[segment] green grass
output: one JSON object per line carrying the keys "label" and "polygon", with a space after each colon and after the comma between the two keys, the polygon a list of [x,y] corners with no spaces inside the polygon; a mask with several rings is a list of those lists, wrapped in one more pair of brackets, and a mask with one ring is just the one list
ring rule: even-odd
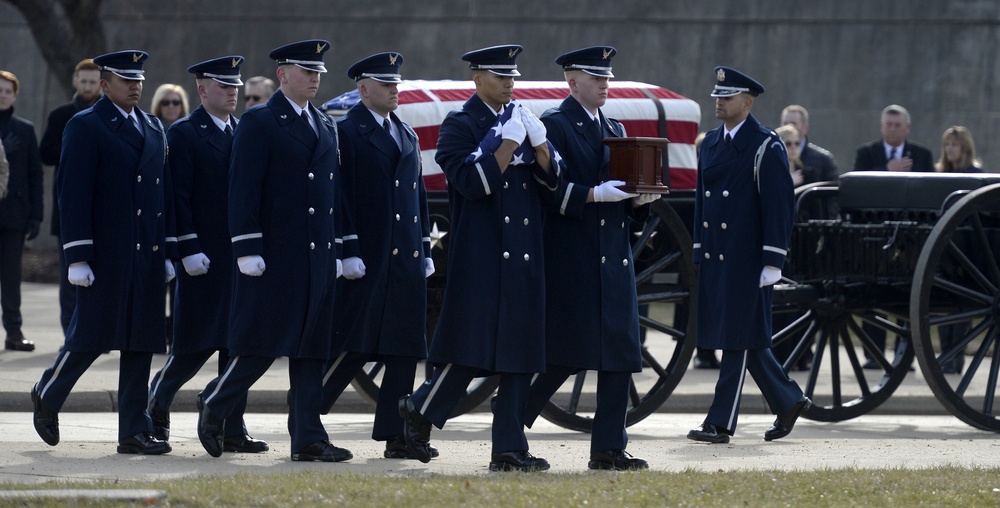
{"label": "green grass", "polygon": [[[835,469],[805,472],[771,471],[666,472],[547,474],[524,474],[516,473],[452,476],[421,474],[391,476],[344,473],[302,473],[275,475],[244,474],[218,477],[204,476],[172,480],[138,481],[58,482],[39,484],[1,484],[0,490],[89,488],[93,489],[153,489],[167,491],[169,507],[317,506],[440,507],[464,506],[517,507],[677,506],[706,507],[756,506],[779,507],[834,507],[853,506],[876,507],[953,506],[957,507],[1000,506],[1000,468],[941,467],[925,469]],[[38,501],[13,506],[102,506],[98,503],[81,503],[62,500]]]}

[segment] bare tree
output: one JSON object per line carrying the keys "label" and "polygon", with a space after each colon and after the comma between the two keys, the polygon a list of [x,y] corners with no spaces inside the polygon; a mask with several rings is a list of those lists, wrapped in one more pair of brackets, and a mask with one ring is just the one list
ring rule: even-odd
{"label": "bare tree", "polygon": [[[36,42],[45,59],[50,70],[57,76],[71,76],[78,61],[104,53],[106,45],[104,29],[99,12],[103,0],[1,0],[16,8],[25,18]],[[67,79],[56,80],[70,94],[74,93],[71,82]]]}

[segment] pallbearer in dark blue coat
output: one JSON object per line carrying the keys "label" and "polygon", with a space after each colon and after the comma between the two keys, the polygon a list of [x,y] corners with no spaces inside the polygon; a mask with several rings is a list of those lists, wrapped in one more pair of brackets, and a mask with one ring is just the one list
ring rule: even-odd
{"label": "pallbearer in dark blue coat", "polygon": [[338,121],[339,144],[341,152],[342,192],[347,218],[357,233],[360,256],[343,259],[344,280],[338,283],[335,310],[335,349],[344,351],[328,365],[324,378],[324,414],[329,409],[366,362],[377,359],[385,364],[376,409],[372,439],[386,442],[385,458],[409,458],[403,437],[403,424],[397,409],[398,399],[412,392],[417,362],[426,357],[425,327],[426,311],[426,277],[435,271],[431,257],[426,195],[422,178],[419,143],[414,131],[392,112],[398,107],[398,83],[402,82],[399,69],[403,62],[402,54],[390,52],[370,56],[352,65],[347,71],[348,77],[355,80],[361,101]]}
{"label": "pallbearer in dark blue coat", "polygon": [[[197,88],[202,104],[187,117],[179,120],[170,127],[167,134],[170,148],[169,168],[173,185],[179,255],[182,263],[177,276],[173,316],[174,338],[171,353],[162,369],[155,374],[150,386],[149,409],[155,436],[165,441],[169,438],[170,426],[169,411],[174,397],[183,384],[190,380],[212,355],[219,351],[218,366],[220,375],[228,361],[228,324],[235,262],[228,230],[228,184],[229,162],[237,120],[234,116],[241,80],[240,67],[244,60],[242,56],[227,56],[198,63],[187,69],[195,75]],[[245,395],[226,421],[224,450],[236,452],[262,452],[268,450],[268,443],[249,437],[242,419],[246,404]]]}
{"label": "pallbearer in dark blue coat", "polygon": [[441,428],[474,377],[500,373],[501,379],[494,414],[490,470],[548,470],[549,463],[530,454],[523,428],[522,414],[531,376],[544,368],[544,326],[545,286],[542,241],[542,198],[556,189],[558,170],[540,121],[512,100],[520,46],[504,44],[467,53],[461,58],[469,62],[477,92],[457,111],[450,112],[441,127],[435,158],[448,178],[451,221],[447,290],[428,358],[436,365],[432,379],[420,387],[410,398],[401,400],[400,410],[404,417],[404,436],[411,454],[426,463],[433,455],[428,443],[431,423]]}
{"label": "pallbearer in dark blue coat", "polygon": [[198,399],[202,405],[198,426],[199,439],[210,455],[219,457],[224,449],[224,423],[242,403],[249,387],[280,357],[289,357],[289,429],[293,461],[340,461],[352,458],[351,452],[332,445],[320,419],[323,365],[332,355],[332,319],[335,282],[339,266],[335,221],[338,199],[339,158],[336,128],[332,120],[309,103],[318,91],[321,73],[327,72],[322,59],[330,44],[324,40],[309,40],[278,47],[269,54],[276,63],[280,90],[264,105],[246,111],[235,134],[230,165],[228,218],[233,254],[237,264],[229,329],[229,361],[222,375],[209,383]]}
{"label": "pallbearer in dark blue coat", "polygon": [[59,191],[62,238],[70,282],[77,287],[77,303],[61,353],[32,390],[35,429],[46,443],[54,445],[59,442],[58,412],[76,381],[104,350],[121,350],[118,396],[119,430],[118,453],[162,454],[171,451],[169,444],[152,436],[149,418],[146,414],[148,381],[152,354],[164,352],[163,330],[164,284],[175,277],[171,258],[176,258],[176,239],[171,231],[172,204],[165,133],[158,119],[138,109],[142,88],[145,51],[129,50],[97,56],[94,60],[101,70],[101,87],[105,96],[70,120],[65,129],[60,166]]}
{"label": "pallbearer in dark blue coat", "polygon": [[800,413],[812,404],[797,384],[787,376],[771,352],[771,286],[779,280],[788,249],[792,225],[794,192],[783,142],[772,130],[761,125],[750,113],[755,98],[765,90],[762,84],[729,67],[716,67],[717,82],[711,96],[716,97],[716,117],[724,123],[708,133],[701,146],[696,193],[693,260],[699,264],[698,347],[723,350],[719,378],[711,407],[703,424],[689,432],[688,439],[713,443],[727,443],[736,429],[742,389],[746,373],[750,373],[777,419],[763,436],[768,441],[787,436]]}
{"label": "pallbearer in dark blue coat", "polygon": [[625,131],[621,123],[604,115],[599,108],[606,102],[612,71],[611,61],[617,51],[613,47],[601,46],[577,50],[557,57],[556,63],[563,67],[570,94],[559,107],[548,110],[541,116],[549,139],[567,166],[545,219],[546,337],[546,370],[533,379],[524,421],[530,427],[557,389],[576,371],[591,370],[598,371],[597,406],[591,438],[590,469],[648,469],[647,461],[628,455],[625,423],[632,372],[641,371],[641,360],[636,289],[630,238],[631,222],[645,220],[649,213],[649,203],[660,197],[656,194],[631,195],[616,188],[625,182],[609,180],[609,148],[601,141],[606,137],[624,137]]}

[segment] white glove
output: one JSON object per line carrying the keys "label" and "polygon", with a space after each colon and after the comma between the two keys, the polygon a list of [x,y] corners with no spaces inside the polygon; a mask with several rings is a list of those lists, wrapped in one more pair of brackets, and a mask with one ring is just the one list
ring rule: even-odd
{"label": "white glove", "polygon": [[88,287],[91,286],[95,279],[95,277],[88,263],[84,261],[73,263],[68,267],[68,279],[71,284],[84,287]]}
{"label": "white glove", "polygon": [[635,205],[640,206],[648,204],[657,201],[661,196],[660,194],[650,193],[640,193],[638,196],[633,198],[632,200]]}
{"label": "white glove", "polygon": [[361,258],[357,257],[350,257],[342,260],[342,274],[346,279],[351,280],[358,279],[364,276],[366,272],[366,268]]}
{"label": "white glove", "polygon": [[210,259],[203,253],[199,252],[182,258],[182,263],[186,272],[192,276],[196,276],[205,274],[209,271]]}
{"label": "white glove", "polygon": [[263,273],[266,267],[265,263],[262,257],[258,255],[251,255],[249,256],[242,256],[237,259],[240,272],[249,276],[261,276]]}
{"label": "white glove", "polygon": [[170,259],[165,259],[165,283],[170,283],[176,276],[175,269],[173,263]]}
{"label": "white glove", "polygon": [[616,187],[625,185],[625,182],[620,180],[610,180],[599,185],[593,189],[594,199],[595,202],[617,202],[629,198],[634,198],[640,196],[637,194],[624,192]]}
{"label": "white glove", "polygon": [[343,274],[343,261],[340,259],[336,259],[336,278],[340,278]]}
{"label": "white glove", "polygon": [[768,265],[763,268],[760,277],[760,286],[761,288],[775,284],[781,279],[781,270],[775,267]]}
{"label": "white glove", "polygon": [[520,114],[522,123],[525,127],[530,144],[534,147],[540,146],[546,142],[547,131],[543,123],[530,111],[523,107],[519,106],[518,111]]}
{"label": "white glove", "polygon": [[429,277],[435,272],[435,268],[434,263],[432,258],[428,257],[429,258],[424,258],[424,264],[425,278]]}
{"label": "white glove", "polygon": [[526,130],[518,115],[516,110],[515,110],[508,121],[501,127],[501,135],[503,139],[508,139],[513,141],[519,146],[524,140],[526,136]]}

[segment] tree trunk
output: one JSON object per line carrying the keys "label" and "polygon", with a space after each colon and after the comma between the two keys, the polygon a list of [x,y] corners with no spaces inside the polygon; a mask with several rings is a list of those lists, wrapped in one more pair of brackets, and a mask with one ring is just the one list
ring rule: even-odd
{"label": "tree trunk", "polygon": [[3,0],[16,8],[25,18],[36,42],[49,68],[60,79],[56,80],[66,91],[69,96],[75,91],[70,80],[65,78],[71,77],[78,62],[104,53],[106,46],[104,29],[100,16],[101,0]]}

